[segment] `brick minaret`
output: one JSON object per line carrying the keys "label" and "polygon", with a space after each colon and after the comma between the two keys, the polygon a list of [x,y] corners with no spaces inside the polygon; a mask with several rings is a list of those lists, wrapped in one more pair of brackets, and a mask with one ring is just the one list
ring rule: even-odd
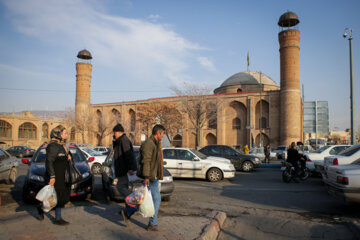
{"label": "brick minaret", "polygon": [[294,28],[299,22],[297,15],[291,12],[287,12],[280,17],[278,24],[282,29],[282,30],[278,35],[280,47],[279,52],[280,50],[280,145],[288,145],[292,142],[296,142],[301,140],[302,132],[301,96],[299,72],[299,50],[300,32]]}
{"label": "brick minaret", "polygon": [[[92,57],[90,52],[84,49],[84,50],[80,51],[77,56],[79,60],[76,64],[76,89],[75,112],[75,117],[77,122],[84,123],[89,115],[90,99],[91,81],[92,65],[90,61]],[[78,142],[82,142],[82,137],[80,133],[76,130],[76,139]]]}

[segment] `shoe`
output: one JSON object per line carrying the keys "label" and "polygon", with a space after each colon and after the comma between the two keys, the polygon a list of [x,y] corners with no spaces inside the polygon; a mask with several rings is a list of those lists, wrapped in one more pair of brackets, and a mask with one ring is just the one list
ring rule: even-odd
{"label": "shoe", "polygon": [[148,225],[146,230],[149,231],[159,231],[158,226],[156,225]]}
{"label": "shoe", "polygon": [[37,206],[38,215],[38,219],[41,221],[44,220],[44,213],[41,207],[42,206]]}
{"label": "shoe", "polygon": [[127,225],[129,221],[129,218],[127,214],[125,209],[123,209],[118,213],[120,213],[123,219],[125,224]]}
{"label": "shoe", "polygon": [[56,225],[60,225],[64,226],[69,224],[70,223],[66,221],[61,218],[62,219],[56,220],[55,219],[53,223]]}

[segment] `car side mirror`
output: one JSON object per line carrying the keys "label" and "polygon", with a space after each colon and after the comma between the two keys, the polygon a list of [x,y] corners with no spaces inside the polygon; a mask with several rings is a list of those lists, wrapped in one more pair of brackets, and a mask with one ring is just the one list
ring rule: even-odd
{"label": "car side mirror", "polygon": [[191,160],[196,161],[201,161],[197,158],[195,157]]}
{"label": "car side mirror", "polygon": [[25,158],[24,158],[21,160],[23,164],[29,164],[29,159]]}
{"label": "car side mirror", "polygon": [[167,165],[167,162],[165,161],[164,160],[163,165]]}

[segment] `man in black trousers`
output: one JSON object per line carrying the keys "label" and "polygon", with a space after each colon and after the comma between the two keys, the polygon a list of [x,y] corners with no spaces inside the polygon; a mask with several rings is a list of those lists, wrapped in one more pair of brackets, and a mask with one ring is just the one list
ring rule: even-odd
{"label": "man in black trousers", "polygon": [[[115,178],[113,183],[117,188],[124,198],[130,194],[129,188],[129,183],[127,174],[134,175],[134,173],[137,169],[137,164],[134,155],[133,146],[131,142],[124,132],[123,126],[119,122],[113,129],[113,134],[114,140],[113,142],[114,160]],[[125,203],[125,208],[120,211],[126,225],[129,221],[130,217],[137,211],[137,208],[131,207]]]}

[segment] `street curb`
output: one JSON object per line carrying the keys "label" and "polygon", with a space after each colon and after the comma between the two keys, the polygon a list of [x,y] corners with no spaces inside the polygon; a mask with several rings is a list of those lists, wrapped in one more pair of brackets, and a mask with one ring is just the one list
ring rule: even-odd
{"label": "street curb", "polygon": [[200,236],[201,237],[196,238],[196,240],[216,240],[223,224],[225,221],[227,216],[225,212],[217,212],[215,216],[211,221],[204,229],[204,230]]}

